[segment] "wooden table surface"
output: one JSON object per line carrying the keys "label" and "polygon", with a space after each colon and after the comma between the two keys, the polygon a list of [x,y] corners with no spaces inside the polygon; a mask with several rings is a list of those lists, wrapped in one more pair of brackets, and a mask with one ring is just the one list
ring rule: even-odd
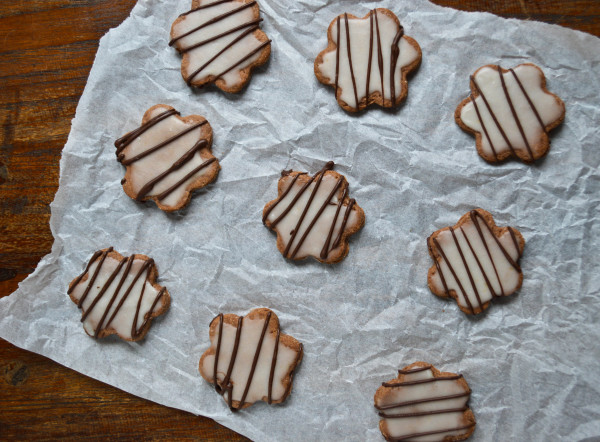
{"label": "wooden table surface", "polygon": [[[2,123],[0,139],[0,297],[9,295],[35,268],[41,257],[50,252],[53,239],[49,230],[50,204],[57,189],[61,151],[66,141],[78,101],[83,91],[101,36],[128,16],[136,0],[37,0],[19,1],[3,0],[0,4],[0,116]],[[0,439],[65,438],[139,437],[169,439],[244,440],[246,439],[208,419],[146,401],[68,369],[46,358],[18,348],[0,338]],[[470,11],[489,11],[505,17],[537,20],[559,24],[600,36],[600,1],[593,0],[434,0],[438,4]],[[215,401],[223,400],[215,394]]]}

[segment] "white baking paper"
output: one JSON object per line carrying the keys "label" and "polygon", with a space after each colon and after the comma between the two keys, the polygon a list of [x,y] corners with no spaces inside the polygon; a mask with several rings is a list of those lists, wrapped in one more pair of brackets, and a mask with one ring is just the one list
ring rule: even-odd
{"label": "white baking paper", "polygon": [[[396,370],[417,360],[428,361],[442,370],[463,373],[473,391],[470,403],[478,423],[472,440],[596,440],[600,435],[600,266],[598,262],[600,189],[600,44],[598,38],[557,26],[446,9],[421,0],[321,4],[317,1],[261,0],[262,28],[273,41],[270,62],[256,70],[246,90],[233,96],[211,87],[197,91],[186,86],[180,75],[180,56],[167,45],[172,20],[190,7],[188,0],[140,0],[124,23],[103,37],[62,156],[60,184],[52,209],[53,249],[13,295],[0,300],[0,335],[16,345],[41,354],[82,373],[152,401],[207,416],[255,440],[381,440],[372,396],[382,381],[396,377]],[[514,65],[531,61],[544,69],[550,90],[566,101],[566,122],[553,133],[549,155],[532,166],[516,161],[491,166],[476,155],[475,140],[454,123],[455,106],[469,93],[469,75],[484,64]],[[344,112],[335,101],[332,88],[318,83],[313,72],[313,59],[327,45],[326,30],[332,18],[345,11],[361,17],[374,7],[388,7],[398,15],[407,32],[423,49],[423,64],[409,82],[408,100],[395,112],[372,108],[355,116]],[[221,161],[222,170],[216,182],[195,194],[189,206],[176,214],[162,213],[153,203],[139,204],[125,195],[120,184],[125,169],[115,159],[114,139],[139,126],[144,110],[157,103],[169,104],[185,114],[201,114],[209,120],[214,132],[213,152]],[[304,343],[305,357],[297,372],[291,396],[282,406],[259,404],[235,414],[197,371],[198,359],[209,344],[208,324],[219,312],[243,314],[258,306],[271,307],[279,316],[283,331]],[[452,224],[475,206],[491,211],[499,225],[517,227],[526,239],[523,286],[516,295],[494,302],[489,310],[475,318],[461,313],[455,303],[432,295],[425,279],[431,263],[425,240],[435,230]],[[280,170],[291,168],[315,173],[330,159],[348,179],[352,195],[367,213],[365,229],[351,238],[349,255],[340,265],[286,261],[276,249],[276,236],[261,224],[263,204],[275,198]],[[142,253],[153,257],[172,296],[171,310],[156,321],[142,343],[127,343],[114,337],[97,341],[84,334],[78,310],[65,293],[69,282],[81,272],[94,251],[113,245],[121,254]]]}

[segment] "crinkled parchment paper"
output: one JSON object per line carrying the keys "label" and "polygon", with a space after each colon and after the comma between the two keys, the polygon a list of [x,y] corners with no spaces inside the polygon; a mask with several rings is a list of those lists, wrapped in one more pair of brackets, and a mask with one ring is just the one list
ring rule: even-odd
{"label": "crinkled parchment paper", "polygon": [[[214,88],[191,90],[180,76],[180,56],[167,44],[171,22],[190,7],[189,0],[140,0],[127,20],[104,36],[62,155],[60,185],[52,209],[53,250],[13,295],[0,300],[0,335],[16,345],[44,355],[78,371],[136,395],[208,417],[256,440],[380,440],[373,395],[380,383],[395,377],[396,369],[417,360],[429,361],[444,371],[463,372],[473,391],[471,402],[478,424],[473,440],[575,440],[600,437],[600,266],[598,262],[600,189],[600,43],[596,37],[552,25],[503,19],[488,14],[457,12],[420,0],[320,5],[318,1],[261,0],[263,29],[273,41],[271,61],[257,70],[245,92],[232,97]],[[410,80],[408,100],[396,113],[374,108],[355,116],[342,111],[335,101],[332,88],[319,84],[313,73],[313,59],[326,45],[326,29],[333,17],[345,11],[361,16],[376,6],[391,8],[423,50],[423,64]],[[527,60],[544,68],[549,88],[567,103],[565,124],[553,132],[549,156],[532,166],[514,161],[490,166],[476,154],[474,138],[458,129],[453,116],[456,105],[469,93],[469,75],[484,63],[511,67]],[[125,170],[115,159],[113,140],[139,125],[144,110],[157,103],[170,104],[185,114],[203,114],[211,123],[215,136],[213,151],[223,167],[216,183],[196,193],[187,209],[169,216],[149,204],[136,203],[124,194],[120,182]],[[269,306],[279,315],[284,332],[303,342],[306,354],[295,378],[292,396],[281,406],[258,404],[235,415],[196,370],[199,357],[208,344],[208,323],[219,312],[244,314],[256,306]],[[425,238],[438,228],[454,224],[463,213],[479,206],[493,213],[498,224],[515,226],[525,236],[524,283],[517,295],[493,303],[486,313],[473,318],[460,312],[454,302],[437,298],[427,289],[426,276],[430,263]],[[260,223],[263,205],[275,197],[280,170],[292,168],[313,173],[333,159],[368,217],[364,229],[351,239],[349,256],[339,265],[285,261],[276,249],[276,236]],[[127,343],[114,338],[97,341],[84,334],[79,311],[66,294],[67,285],[83,268],[94,251],[112,245],[123,254],[142,253],[153,256],[173,300],[170,312],[156,321],[142,343]]]}

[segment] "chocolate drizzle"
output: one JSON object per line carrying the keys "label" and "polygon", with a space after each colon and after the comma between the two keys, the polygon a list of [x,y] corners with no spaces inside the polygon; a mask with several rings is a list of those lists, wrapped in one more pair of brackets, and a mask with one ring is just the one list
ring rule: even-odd
{"label": "chocolate drizzle", "polygon": [[[145,316],[145,320],[139,328],[137,326],[146,284],[154,267],[154,259],[146,259],[134,278],[128,284],[119,302],[106,323],[105,320],[118,296],[122,291],[135,259],[135,254],[127,258],[121,259],[118,264],[101,287],[89,306],[83,311],[81,322],[85,321],[105,295],[111,297],[94,329],[94,338],[98,338],[100,331],[108,329],[141,276],[145,272],[145,279],[139,294],[136,310],[132,321],[131,334],[132,341],[138,339],[146,327],[156,306],[166,291],[164,287],[159,291]],[[77,277],[71,284],[67,292],[69,295],[77,287],[85,275],[89,275],[89,270],[93,263],[98,262],[97,266],[88,281],[85,290],[77,302],[78,308],[83,308],[83,305],[103,268],[107,257],[113,251],[112,247],[101,251],[95,252],[82,274]],[[118,283],[113,290],[109,291],[112,286],[113,282],[121,272],[121,276]]]}
{"label": "chocolate drizzle", "polygon": [[[496,261],[494,260],[488,243],[481,227],[483,224],[508,263],[518,272],[521,272],[520,266],[516,263],[494,233],[484,217],[476,210],[469,211],[469,216],[477,231],[478,235],[476,235],[484,246],[488,259],[492,266],[493,273],[500,289],[500,293],[497,293],[492,286],[491,279],[492,275],[487,273],[481,262],[481,256],[478,256],[471,242],[474,238],[469,238],[462,226],[459,229],[472,255],[475,259],[478,268],[483,277],[492,297],[497,297],[506,295],[498,270]],[[444,261],[457,284],[468,307],[471,313],[475,314],[477,309],[482,312],[485,302],[482,301],[473,276],[472,269],[468,264],[463,251],[453,227],[448,227],[457,250],[460,256],[463,267],[467,274],[471,286],[476,298],[478,305],[474,307],[457,273],[457,271],[447,257],[443,249],[436,238],[428,238],[428,247],[433,257],[433,250]],[[437,258],[434,257],[435,266],[440,277],[446,296],[451,296],[447,283],[446,276],[442,270]],[[510,234],[516,250],[521,254],[516,237],[511,227],[506,228]]]}
{"label": "chocolate drizzle", "polygon": [[[244,29],[248,28],[220,50],[201,66],[191,73],[185,80],[190,87],[194,78],[200,74],[205,68],[231,48],[250,34],[259,29],[259,25],[262,19],[258,18],[241,24],[204,40],[185,47],[176,47],[179,53],[185,53],[235,33]],[[214,17],[190,30],[171,39],[168,46],[174,46],[179,40],[192,34],[210,25],[214,24],[256,5],[256,1],[250,1],[236,8]],[[215,81],[241,64],[262,50],[271,43],[271,39],[263,42],[239,60],[237,60],[217,75],[212,76],[212,81]],[[188,15],[191,13],[225,3],[231,2],[236,0],[225,0],[198,7],[180,15],[180,17]]]}
{"label": "chocolate drizzle", "polygon": [[[466,390],[460,393],[434,396],[382,405],[375,404],[379,416],[384,419],[409,419],[427,416],[458,413],[462,415],[469,410],[467,405],[471,392],[466,386]],[[457,381],[463,378],[461,374],[448,374],[443,376],[412,380],[406,380],[403,378],[382,384],[383,387],[393,388],[397,387],[408,388],[424,384],[448,381]],[[428,431],[418,431],[418,427],[414,428],[419,432],[397,436],[390,434],[386,435],[386,439],[396,441],[402,441],[425,436],[456,432],[470,429],[475,426],[475,421],[467,425],[456,426]],[[408,369],[399,370],[399,376],[403,376],[428,370],[434,371],[431,365],[419,366]],[[444,408],[443,403],[448,400],[467,397],[463,405],[458,407]],[[438,409],[434,406],[429,406],[424,409],[418,407],[418,405],[433,402],[441,402]],[[403,412],[397,409],[405,407],[411,407],[411,411]],[[436,388],[430,391],[436,391]]]}
{"label": "chocolate drizzle", "polygon": [[[530,160],[533,161],[535,158],[532,148],[516,110],[513,99],[508,90],[504,76],[504,69],[497,65],[493,67],[499,72],[500,84],[514,121],[523,140]],[[518,156],[515,147],[510,141],[504,129],[500,123],[494,111],[492,106],[478,84],[474,76],[471,76],[471,81],[478,96],[480,95],[494,123],[513,155]],[[511,68],[506,72],[510,72],[536,118],[543,132],[547,135],[547,131],[540,115],[521,81],[515,71]],[[475,97],[471,94],[470,98],[476,112],[477,117],[496,160],[498,159],[498,154],[496,148],[493,143],[483,119]]]}
{"label": "chocolate drizzle", "polygon": [[[304,183],[284,210],[278,216],[275,220],[269,222],[268,217],[274,208],[286,197],[301,175],[307,175],[303,172],[296,173],[287,187],[269,207],[265,209],[263,216],[263,223],[273,230],[288,215],[308,188],[314,183],[312,191],[290,236],[283,254],[286,258],[294,259],[308,236],[329,204],[336,204],[336,210],[319,256],[322,259],[326,259],[329,253],[340,245],[350,214],[355,203],[354,199],[347,200],[348,192],[348,186],[344,178],[340,177],[313,217],[308,224],[301,237],[292,249],[294,243],[314,199],[317,194],[323,178],[326,172],[333,169],[334,163],[330,161],[318,172]],[[346,203],[346,208],[339,232],[332,243],[332,238],[342,206]],[[343,188],[341,196],[336,203],[332,202],[337,193]]]}
{"label": "chocolate drizzle", "polygon": [[[208,123],[206,119],[195,123],[167,139],[129,158],[125,158],[124,149],[146,131],[172,115],[179,115],[179,113],[173,109],[169,109],[154,117],[137,129],[118,139],[115,143],[117,158],[119,162],[125,166],[129,166],[155,152],[168,146],[190,132],[199,128]],[[180,169],[189,162],[194,159],[196,154],[201,155],[201,151],[209,146],[207,139],[200,139],[186,152],[165,170],[160,173],[142,186],[135,197],[136,201],[143,201],[153,189],[155,185],[166,178],[174,172]],[[158,201],[162,200],[204,168],[217,160],[213,157],[206,160],[172,185],[167,189],[155,196]],[[127,180],[124,178],[120,184],[124,184]]]}
{"label": "chocolate drizzle", "polygon": [[[219,331],[217,342],[213,372],[213,384],[217,392],[222,395],[227,394],[227,401],[230,408],[234,412],[243,408],[246,403],[245,400],[250,389],[261,352],[262,346],[270,324],[272,312],[270,310],[266,316],[261,333],[260,337],[257,341],[252,363],[248,377],[244,386],[243,394],[238,402],[238,406],[233,407],[233,384],[231,381],[231,375],[235,365],[242,333],[243,331],[243,317],[239,317],[237,324],[234,345],[226,374],[223,380],[219,382],[218,377],[218,369],[219,357],[221,353],[224,317],[222,313],[215,317],[211,323],[212,324],[215,320],[219,320]],[[280,336],[280,330],[278,322],[277,324],[275,344],[271,360],[268,385],[268,390],[267,403],[272,404],[272,390],[274,379],[274,375],[277,359]]]}
{"label": "chocolate drizzle", "polygon": [[[383,50],[381,44],[381,37],[377,9],[374,9],[369,12],[369,50],[367,70],[365,85],[365,102],[364,106],[368,105],[368,100],[370,89],[372,62],[375,40],[374,36],[376,36],[377,46],[377,61],[381,86],[381,92],[382,102],[385,102],[384,79],[384,69]],[[397,102],[395,83],[395,73],[400,53],[400,43],[401,39],[404,35],[404,28],[400,25],[396,34],[390,47],[390,69],[389,73],[390,83],[390,92],[391,106],[395,106]],[[344,12],[343,16],[345,29],[346,49],[346,53],[348,60],[349,71],[352,82],[355,102],[354,109],[359,110],[362,102],[362,98],[359,100],[358,92],[352,59],[350,32],[348,14]],[[336,18],[337,27],[336,32],[336,57],[335,92],[336,98],[338,98],[340,63],[341,15]]]}

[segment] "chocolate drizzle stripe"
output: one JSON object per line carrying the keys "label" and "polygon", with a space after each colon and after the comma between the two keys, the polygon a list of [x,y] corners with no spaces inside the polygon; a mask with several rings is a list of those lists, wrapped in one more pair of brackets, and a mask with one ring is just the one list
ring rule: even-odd
{"label": "chocolate drizzle stripe", "polygon": [[381,42],[379,26],[378,21],[377,9],[375,9],[375,19],[377,39],[378,51],[378,66],[380,75],[381,87],[382,103],[385,99],[384,88],[384,84],[383,63],[384,65],[383,56]]}
{"label": "chocolate drizzle stripe", "polygon": [[244,4],[236,9],[233,9],[213,18],[190,30],[182,34],[177,36],[170,40],[169,46],[171,46],[180,39],[185,37],[195,32],[208,26],[218,22],[226,18],[244,10],[251,6],[255,5],[257,1],[253,1]]}
{"label": "chocolate drizzle stripe", "polygon": [[420,384],[429,383],[440,381],[449,381],[461,379],[463,376],[460,374],[456,375],[440,377],[435,377],[429,378],[410,381],[382,383],[382,386],[387,387],[400,387],[416,385]]}
{"label": "chocolate drizzle stripe", "polygon": [[[444,252],[436,238],[433,238],[432,240],[434,244],[441,254],[443,259],[446,263],[454,278],[456,282],[457,282],[465,300],[473,315],[475,312],[470,300],[465,291],[450,262],[446,257]],[[447,296],[451,296],[450,295],[449,291],[446,285],[447,293],[446,291]],[[443,275],[443,274],[440,267],[440,274]]]}
{"label": "chocolate drizzle stripe", "polygon": [[185,48],[179,49],[179,53],[184,53],[197,48],[231,34],[250,26],[256,26],[252,29],[254,30],[258,28],[256,25],[260,23],[264,19],[260,19],[254,20],[243,24],[222,33],[197,43]]}
{"label": "chocolate drizzle stripe", "polygon": [[192,131],[202,126],[207,123],[207,119],[203,121],[195,124],[185,129],[179,133],[156,145],[130,158],[125,159],[123,154],[119,155],[118,159],[122,164],[126,166],[132,164],[137,161],[164,147],[183,136]]}
{"label": "chocolate drizzle stripe", "polygon": [[278,326],[273,354],[272,358],[269,378],[268,391],[268,404],[272,404],[272,390],[275,370],[278,352],[278,349],[280,337],[280,330],[279,326]]}
{"label": "chocolate drizzle stripe", "polygon": [[271,316],[271,312],[269,311],[266,317],[260,337],[258,341],[253,360],[251,368],[242,397],[241,397],[238,409],[241,409],[244,405],[247,394],[251,385],[256,367],[264,339],[269,323]]}
{"label": "chocolate drizzle stripe", "polygon": [[[495,292],[487,275],[479,259],[479,258],[471,244],[471,243],[465,231],[461,225],[460,230],[463,235],[471,253],[475,260],[489,290],[493,298],[499,296]],[[497,275],[495,265],[492,260],[493,267]],[[485,248],[487,249],[487,245],[484,241]],[[481,306],[482,305],[481,301],[478,297]]]}
{"label": "chocolate drizzle stripe", "polygon": [[448,288],[444,274],[442,271],[437,258],[434,253],[431,244],[434,241],[430,235],[427,239],[427,243],[429,252],[431,257],[433,258],[435,266],[436,266],[437,273],[438,273],[442,282],[446,296],[449,296],[449,288]]}
{"label": "chocolate drizzle stripe", "polygon": [[410,434],[406,435],[396,438],[389,438],[390,441],[398,442],[403,441],[414,438],[431,435],[438,434],[442,434],[442,433],[459,431],[472,428],[475,424],[474,423],[469,425],[454,428],[439,430],[417,433]]}
{"label": "chocolate drizzle stripe", "polygon": [[368,100],[369,95],[369,91],[371,70],[372,63],[373,45],[374,41],[373,40],[373,9],[369,13],[369,50],[368,61],[366,81],[365,90],[365,96]]}
{"label": "chocolate drizzle stripe", "polygon": [[179,112],[174,109],[169,109],[165,111],[154,117],[145,123],[137,129],[128,133],[122,137],[116,140],[114,144],[117,149],[116,152],[117,156],[124,150],[126,146],[130,144],[134,139],[141,135],[147,130],[159,122],[168,117],[175,114],[179,115]]}
{"label": "chocolate drizzle stripe", "polygon": [[[105,326],[105,328],[108,328],[118,313],[134,287],[143,272],[147,270],[151,266],[154,264],[153,258],[148,260],[144,262],[144,263],[128,287],[126,291],[120,300],[117,306],[110,317]],[[147,282],[148,278],[150,272],[148,270],[145,281],[142,287],[145,288],[145,283]]]}
{"label": "chocolate drizzle stripe", "polygon": [[[150,309],[146,315],[147,315],[144,321],[138,330],[133,329],[135,332],[135,336],[138,337],[151,317],[152,313],[153,313],[155,308],[159,301],[166,291],[166,287],[163,287],[156,296],[152,304]],[[137,317],[137,311],[136,313],[136,319]]]}
{"label": "chocolate drizzle stripe", "polygon": [[476,100],[472,94],[470,96],[471,101],[473,104],[478,118],[481,126],[487,139],[489,144],[496,159],[498,159],[498,156],[494,146],[492,142],[491,138],[488,133],[487,128],[484,123],[479,110],[479,106],[477,104]]}
{"label": "chocolate drizzle stripe", "polygon": [[469,279],[472,288],[480,308],[484,307],[483,306],[477,287],[474,281],[471,269],[467,263],[464,253],[454,231],[453,227],[450,227],[449,230],[450,231],[456,247],[458,251],[465,270]]}
{"label": "chocolate drizzle stripe", "polygon": [[529,154],[532,160],[535,159],[528,140],[522,126],[519,118],[514,107],[514,105],[509,93],[504,79],[504,75],[500,66],[496,66],[499,74],[502,87],[504,93],[513,117],[527,148]]}
{"label": "chocolate drizzle stripe", "polygon": [[509,225],[507,228],[511,236],[511,240],[512,239],[516,250],[519,252],[519,245],[515,234],[513,230]]}
{"label": "chocolate drizzle stripe", "polygon": [[351,54],[351,47],[350,34],[348,18],[347,13],[344,13],[345,26],[346,30],[346,34],[347,54],[349,63],[349,67],[353,88],[355,100],[355,108],[357,109],[359,108],[359,104],[357,92],[356,81],[354,74],[352,59]]}
{"label": "chocolate drizzle stripe", "polygon": [[190,86],[194,78],[204,69],[211,63],[229,49],[248,35],[255,31],[259,26],[255,26],[248,29],[242,33],[233,40],[227,45],[191,74],[189,76],[186,80],[187,85]]}
{"label": "chocolate drizzle stripe", "polygon": [[[474,211],[477,216],[482,219],[484,224],[488,230],[505,257],[511,266],[520,273],[521,269],[519,265],[515,262],[504,247],[500,242],[498,238],[494,235],[491,228],[485,221],[481,214],[476,211]],[[518,245],[517,245],[516,249],[520,257],[520,251]],[[509,226],[509,232],[514,235],[512,231]],[[517,244],[516,240],[513,236],[513,241]]]}
{"label": "chocolate drizzle stripe", "polygon": [[399,46],[400,40],[404,34],[404,28],[400,25],[397,33],[395,36],[391,46],[390,71],[390,91],[392,106],[395,106],[396,102],[395,83],[395,72],[400,52]]}
{"label": "chocolate drizzle stripe", "polygon": [[305,230],[303,235],[298,242],[295,248],[290,257],[290,258],[294,258],[297,253],[302,245],[304,241],[309,234],[312,229],[333,197],[337,191],[343,180],[343,178],[339,178],[334,187],[312,220]]}
{"label": "chocolate drizzle stripe", "polygon": [[385,419],[407,418],[418,417],[439,414],[453,413],[458,412],[462,412],[466,411],[469,407],[458,408],[437,410],[426,411],[420,412],[400,414],[386,414],[383,412],[378,413],[380,417],[387,418]]}
{"label": "chocolate drizzle stripe", "polygon": [[[142,186],[141,188],[136,196],[136,201],[142,201],[157,183],[161,181],[169,175],[182,167],[194,158],[194,154],[208,145],[207,140],[201,139],[178,159],[168,168]],[[160,201],[161,197],[165,192],[157,196]],[[210,159],[214,161],[214,157]],[[169,191],[173,190],[171,187]]]}
{"label": "chocolate drizzle stripe", "polygon": [[295,227],[287,245],[283,253],[284,257],[288,257],[289,250],[291,247],[296,237],[304,219],[320,186],[322,180],[325,174],[325,170],[330,170],[333,166],[333,162],[328,162],[319,174],[318,178],[313,189],[306,205]]}
{"label": "chocolate drizzle stripe", "polygon": [[88,316],[94,308],[99,300],[101,299],[106,291],[110,286],[118,274],[125,263],[125,261],[120,261],[109,277],[104,284],[90,305],[87,309],[83,314],[81,318],[80,322],[83,322]]}
{"label": "chocolate drizzle stripe", "polygon": [[331,170],[333,167],[333,162],[328,162],[321,171],[314,175],[316,176],[311,177],[309,181],[303,185],[303,186],[300,190],[294,197],[290,203],[278,217],[271,223],[271,227],[275,227],[289,212],[293,207],[304,192],[310,185],[314,181],[316,177],[321,175],[327,170]]}
{"label": "chocolate drizzle stripe", "polygon": [[321,251],[320,256],[322,259],[326,259],[327,256],[332,249],[329,249],[330,242],[336,225],[340,210],[347,196],[348,192],[348,185],[346,185],[343,192],[341,197],[338,202],[335,214],[327,237],[324,245]]}
{"label": "chocolate drizzle stripe", "polygon": [[511,72],[520,88],[536,117],[543,131],[547,134],[547,131],[545,125],[542,120],[540,115],[530,97],[526,91],[522,83],[514,70],[511,68],[508,70]]}
{"label": "chocolate drizzle stripe", "polygon": [[[499,122],[496,116],[482,91],[479,87],[474,76],[471,76],[471,81],[475,87],[477,92],[482,98],[486,107],[496,126],[513,154],[517,156],[515,150]],[[483,120],[480,120],[481,125],[484,126]]]}
{"label": "chocolate drizzle stripe", "polygon": [[215,319],[219,318],[219,333],[216,350],[214,363],[213,378],[213,384],[217,392],[221,393],[221,389],[218,383],[217,374],[218,364],[220,353],[222,339],[223,329],[223,314],[219,312],[219,314]]}
{"label": "chocolate drizzle stripe", "polygon": [[[481,241],[484,245],[489,259],[492,264],[497,281],[500,287],[500,291],[502,296],[506,295],[505,294],[502,283],[500,278],[494,261],[492,257],[491,252],[488,245],[480,226],[477,216],[478,212],[473,209],[470,213],[471,219],[477,230]],[[497,296],[494,290],[490,287],[490,291],[492,292],[493,296]],[[483,218],[484,224],[488,225]],[[488,280],[487,275],[486,277],[486,283]],[[482,273],[484,273],[482,268]]]}
{"label": "chocolate drizzle stripe", "polygon": [[[75,279],[71,284],[67,291],[67,294],[70,294],[80,282],[81,280],[88,271],[91,266],[98,257],[104,253],[103,251],[96,251],[90,259],[83,272],[78,276]],[[109,251],[112,251],[112,248],[110,248]]]}
{"label": "chocolate drizzle stripe", "polygon": [[448,400],[468,396],[470,396],[471,391],[467,391],[467,392],[450,395],[434,397],[402,402],[383,406],[379,406],[375,405],[376,410],[386,410],[408,406],[415,405],[423,403],[434,402]]}
{"label": "chocolate drizzle stripe", "polygon": [[180,15],[181,18],[181,16],[185,16],[197,11],[219,5],[221,4],[230,2],[236,0],[220,0],[215,2],[197,7]]}
{"label": "chocolate drizzle stripe", "polygon": [[410,374],[429,370],[433,367],[430,365],[426,365],[428,366],[423,366],[410,369],[411,370],[399,369],[398,371],[399,376],[401,374],[403,375]]}
{"label": "chocolate drizzle stripe", "polygon": [[216,161],[216,158],[212,157],[205,161],[191,171],[170,187],[155,197],[159,200],[162,200],[192,177],[197,173],[209,165]]}
{"label": "chocolate drizzle stripe", "polygon": [[256,48],[241,59],[237,61],[229,67],[227,68],[219,74],[215,76],[215,80],[219,78],[233,69],[260,51],[265,47],[271,43],[271,40],[267,40],[261,44]]}
{"label": "chocolate drizzle stripe", "polygon": [[112,251],[112,247],[103,252],[100,261],[95,270],[84,292],[78,302],[78,307],[81,308],[84,302],[88,295],[90,290],[93,285],[108,254]]}
{"label": "chocolate drizzle stripe", "polygon": [[337,34],[336,44],[337,42],[336,51],[336,63],[335,84],[335,93],[336,99],[338,96],[338,90],[339,68],[340,46],[340,16],[338,16],[337,19],[337,24],[336,28]]}
{"label": "chocolate drizzle stripe", "polygon": [[119,293],[126,278],[130,270],[134,260],[133,255],[127,258],[127,264],[124,271],[119,283],[112,296],[100,320],[97,325],[95,330],[94,337],[98,336],[99,332],[102,328],[104,321],[110,310]]}
{"label": "chocolate drizzle stripe", "polygon": [[302,172],[297,174],[293,177],[293,178],[291,183],[290,184],[286,189],[275,201],[273,205],[266,210],[263,216],[263,223],[265,223],[268,217],[268,216],[271,212],[287,195],[300,175],[304,175],[307,173]]}
{"label": "chocolate drizzle stripe", "polygon": [[228,393],[228,404],[230,409],[234,410],[232,406],[232,396],[233,386],[230,382],[230,379],[237,355],[241,334],[243,323],[243,317],[239,317],[236,332],[234,346],[226,375],[221,384],[221,394]]}
{"label": "chocolate drizzle stripe", "polygon": [[350,200],[346,209],[342,223],[337,237],[332,246],[332,250],[338,247],[340,243],[351,212],[353,207],[356,202],[355,199],[350,199]]}

